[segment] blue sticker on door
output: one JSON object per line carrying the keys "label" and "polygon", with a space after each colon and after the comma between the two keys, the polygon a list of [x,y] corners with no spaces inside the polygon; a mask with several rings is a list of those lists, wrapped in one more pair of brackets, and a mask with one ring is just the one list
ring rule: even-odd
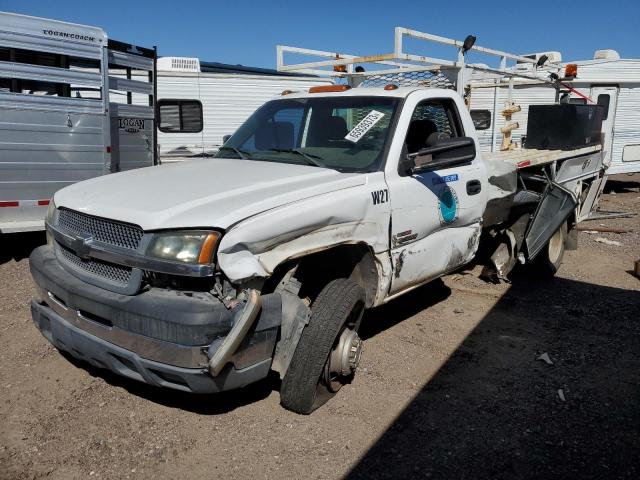
{"label": "blue sticker on door", "polygon": [[454,222],[458,216],[458,200],[454,190],[451,187],[447,186],[443,188],[438,196],[439,202],[439,208],[440,220],[442,224],[446,224]]}

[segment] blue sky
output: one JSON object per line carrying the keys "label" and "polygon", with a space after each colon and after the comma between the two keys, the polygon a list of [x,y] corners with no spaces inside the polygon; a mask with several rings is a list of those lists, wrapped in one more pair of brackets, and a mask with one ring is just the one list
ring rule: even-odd
{"label": "blue sky", "polygon": [[[564,60],[592,58],[594,50],[604,48],[616,49],[623,57],[640,58],[640,0],[583,0],[579,2],[565,2],[558,0],[502,1],[493,3],[481,0],[437,1],[328,1],[286,2],[277,0],[260,2],[242,1],[159,1],[37,0],[0,0],[0,10],[52,18],[103,27],[111,38],[146,46],[157,45],[160,55],[195,56],[203,60],[275,68],[275,45],[280,43],[309,48],[359,54],[386,53],[393,50],[393,27],[402,26],[460,39],[471,33],[479,37],[476,44],[517,53],[550,50],[562,50]],[[416,42],[408,45],[412,53],[450,57],[454,52],[425,48]],[[487,61],[479,57],[471,57],[472,61]]]}

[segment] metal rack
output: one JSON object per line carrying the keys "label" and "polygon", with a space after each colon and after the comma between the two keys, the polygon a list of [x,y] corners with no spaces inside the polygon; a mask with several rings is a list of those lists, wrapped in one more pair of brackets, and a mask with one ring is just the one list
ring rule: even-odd
{"label": "metal rack", "polygon": [[[548,77],[550,71],[560,70],[560,64],[549,61],[542,66],[538,66],[535,58],[475,45],[475,37],[468,36],[466,42],[396,26],[394,34],[394,49],[392,53],[363,56],[280,45],[277,46],[277,70],[283,72],[293,72],[334,77],[344,79],[352,86],[378,86],[371,83],[372,78],[388,79],[393,83],[404,85],[421,85],[455,89],[462,95],[470,84],[471,72],[486,73],[486,82],[495,83],[496,87],[512,83],[514,78],[518,78],[545,84],[554,85]],[[405,52],[405,37],[450,47],[457,52],[455,59],[445,59]],[[494,68],[487,65],[467,62],[466,55],[470,51],[499,58],[499,66]],[[318,57],[323,59],[302,63],[285,63],[286,54],[294,54],[299,56]],[[373,71],[356,71],[355,64],[375,65]],[[510,61],[531,66],[525,71],[506,65]]]}

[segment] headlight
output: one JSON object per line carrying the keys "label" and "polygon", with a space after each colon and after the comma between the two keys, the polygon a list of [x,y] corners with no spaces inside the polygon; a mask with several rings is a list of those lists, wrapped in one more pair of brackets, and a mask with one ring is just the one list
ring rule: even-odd
{"label": "headlight", "polygon": [[220,236],[219,232],[203,231],[183,231],[181,232],[173,232],[159,233],[155,234],[146,250],[146,255],[151,257],[168,260],[190,263],[204,264],[211,263],[215,249]]}

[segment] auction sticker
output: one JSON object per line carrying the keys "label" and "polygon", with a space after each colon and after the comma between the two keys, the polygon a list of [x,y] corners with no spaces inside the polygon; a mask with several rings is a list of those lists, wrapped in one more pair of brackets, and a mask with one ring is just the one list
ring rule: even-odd
{"label": "auction sticker", "polygon": [[344,138],[355,143],[356,143],[377,123],[383,118],[385,114],[375,110],[373,110],[365,116]]}

